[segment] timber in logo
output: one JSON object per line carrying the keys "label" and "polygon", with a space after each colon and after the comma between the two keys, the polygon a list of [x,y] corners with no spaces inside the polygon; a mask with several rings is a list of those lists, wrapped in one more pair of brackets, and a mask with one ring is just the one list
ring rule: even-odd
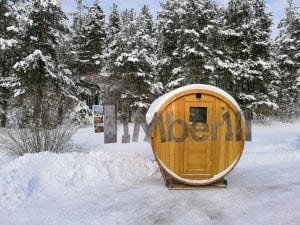
{"label": "timber in logo", "polygon": [[[145,115],[139,112],[135,113],[133,136],[132,137],[132,142],[138,142],[141,126],[145,134],[144,140],[149,142],[151,134],[156,127],[158,127],[161,142],[184,142],[190,136],[195,142],[202,142],[207,140],[210,135],[213,142],[218,140],[218,130],[225,125],[226,131],[224,137],[225,141],[242,141],[242,124],[241,122],[243,117],[241,112],[236,112],[234,118],[230,118],[230,113],[227,111],[222,114],[223,121],[215,122],[210,124],[202,122],[192,122],[188,123],[184,120],[180,119],[174,119],[174,112],[169,112],[167,117],[165,120],[161,113],[156,113],[150,125],[146,123]],[[117,128],[116,123],[117,119],[115,115],[114,106],[108,104],[105,108],[106,115],[105,126],[105,143],[117,143]],[[123,117],[122,120],[123,128],[122,143],[130,143],[130,136],[128,126],[128,120]],[[251,129],[246,129],[246,136],[251,136]],[[251,123],[250,119],[246,118],[246,123]],[[175,134],[174,130],[180,130],[179,134]],[[190,117],[196,117],[195,114]]]}
{"label": "timber in logo", "polygon": [[[203,142],[207,140],[216,141],[223,138],[226,141],[235,141],[240,142],[244,140],[251,141],[251,112],[248,111],[243,115],[238,105],[232,97],[223,90],[207,85],[189,85],[172,91],[177,92],[181,90],[187,90],[186,87],[193,88],[188,90],[190,94],[183,100],[174,100],[174,102],[181,101],[179,106],[175,105],[166,112],[158,110],[152,110],[151,120],[147,122],[147,117],[151,108],[155,103],[152,104],[146,116],[141,110],[134,113],[134,128],[132,136],[129,133],[128,119],[123,114],[121,121],[123,128],[122,143],[138,142],[141,126],[145,134],[144,141],[149,141],[155,130],[157,130],[156,134],[160,137],[161,143],[168,142],[185,142],[188,138],[192,138],[196,142]],[[104,114],[105,119],[104,140],[105,143],[117,143],[117,103],[115,105],[109,88],[106,88],[105,100],[108,104],[104,105]],[[179,103],[173,103],[169,105],[178,104]],[[169,93],[164,95],[171,95]]]}
{"label": "timber in logo", "polygon": [[[202,142],[207,140],[210,134],[212,142],[218,140],[218,129],[225,125],[226,128],[225,141],[233,141],[235,137],[235,142],[236,141],[242,141],[242,135],[241,112],[236,112],[234,120],[235,120],[235,133],[233,130],[232,123],[229,112],[225,112],[222,116],[224,120],[220,122],[215,122],[210,124],[203,122],[191,122],[187,123],[185,120],[179,119],[174,120],[173,112],[169,112],[167,120],[165,123],[161,114],[156,114],[153,125],[149,127],[146,131],[147,134],[151,134],[153,128],[157,127],[158,125],[162,144],[163,142],[184,142],[190,136],[194,141],[198,142]],[[179,134],[178,136],[174,134],[174,130],[180,130]],[[166,130],[164,124],[168,125]],[[234,132],[236,137],[233,136]],[[194,115],[189,116],[193,117]]]}

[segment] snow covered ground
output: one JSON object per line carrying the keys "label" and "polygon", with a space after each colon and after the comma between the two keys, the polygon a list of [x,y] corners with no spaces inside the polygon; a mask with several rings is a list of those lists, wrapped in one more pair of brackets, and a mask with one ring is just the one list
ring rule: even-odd
{"label": "snow covered ground", "polygon": [[237,166],[227,177],[228,185],[226,189],[209,189],[170,191],[166,189],[148,143],[144,142],[125,144],[113,144],[103,145],[103,134],[94,134],[91,127],[80,129],[74,137],[74,141],[77,151],[63,154],[42,153],[34,155],[30,154],[17,158],[0,155],[0,225],[78,225],[101,225],[128,224],[132,225],[169,224],[192,225],[201,224],[205,225],[212,224],[233,225],[237,224],[298,225],[300,220],[300,121],[290,124],[254,125],[253,132],[253,142],[248,142],[241,160]]}

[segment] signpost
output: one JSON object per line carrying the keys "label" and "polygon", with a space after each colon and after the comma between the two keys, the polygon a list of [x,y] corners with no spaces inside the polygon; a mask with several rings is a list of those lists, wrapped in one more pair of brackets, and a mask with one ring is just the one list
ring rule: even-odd
{"label": "signpost", "polygon": [[93,113],[94,123],[95,133],[104,132],[104,113],[103,106],[101,105],[93,105]]}

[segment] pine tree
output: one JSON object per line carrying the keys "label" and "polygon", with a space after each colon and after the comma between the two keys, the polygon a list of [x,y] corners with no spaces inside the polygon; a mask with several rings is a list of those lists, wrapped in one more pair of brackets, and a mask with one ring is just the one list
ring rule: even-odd
{"label": "pine tree", "polygon": [[112,7],[111,11],[109,15],[109,21],[107,29],[107,38],[108,42],[112,42],[115,36],[116,35],[120,32],[121,28],[120,21],[120,17],[117,5],[114,3]]}
{"label": "pine tree", "polygon": [[98,104],[99,92],[99,88],[98,84],[94,84],[93,81],[98,78],[99,74],[103,68],[104,64],[104,52],[106,45],[105,17],[98,1],[96,0],[91,7],[88,7],[83,4],[82,0],[77,0],[77,9],[73,14],[73,19],[72,32],[70,44],[72,62],[69,63],[78,92],[78,97],[90,107],[94,104]]}
{"label": "pine tree", "polygon": [[149,6],[144,5],[141,10],[139,15],[137,19],[138,21],[138,26],[136,38],[137,42],[138,48],[141,54],[140,59],[141,57],[140,64],[140,69],[144,74],[144,87],[149,92],[145,94],[148,94],[147,101],[144,102],[150,103],[153,100],[159,95],[161,94],[162,90],[162,84],[159,80],[157,74],[157,49],[158,45],[157,41],[156,28],[153,21]]}
{"label": "pine tree", "polygon": [[[174,55],[178,45],[178,40],[181,35],[177,32],[181,31],[182,23],[181,25],[182,15],[182,10],[184,14],[185,13],[182,9],[180,10],[181,5],[180,1],[176,0],[176,1],[167,0],[161,4],[161,10],[158,15],[158,36],[159,40],[158,63],[158,67],[159,79],[163,85],[164,89],[167,89],[178,86],[184,81],[184,72],[180,67],[182,63],[177,55]],[[177,70],[173,69],[177,68]]]}
{"label": "pine tree", "polygon": [[106,31],[105,30],[105,17],[101,8],[97,0],[96,0],[92,6],[88,10],[85,16],[86,20],[83,27],[83,31],[85,35],[83,39],[84,45],[83,47],[85,52],[84,57],[86,61],[86,66],[87,70],[86,72],[98,73],[103,65],[102,60],[103,51],[105,46]]}
{"label": "pine tree", "polygon": [[107,66],[105,72],[108,80],[118,93],[119,103],[120,110],[124,113],[128,113],[130,119],[132,111],[138,108],[146,108],[152,100],[154,92],[156,92],[159,86],[155,80],[156,57],[155,51],[156,42],[152,17],[148,6],[143,6],[138,17],[133,9],[124,11],[120,18],[116,6],[114,6],[109,17],[108,32],[109,39],[106,57],[107,57]]}
{"label": "pine tree", "polygon": [[168,90],[189,83],[212,83],[214,79],[213,77],[219,57],[217,52],[215,39],[218,28],[219,22],[218,18],[219,14],[219,10],[216,4],[209,0],[172,1],[168,0],[162,4],[162,10],[159,14],[158,24],[158,32],[160,35],[160,43],[159,64],[161,80],[164,85]]}
{"label": "pine tree", "polygon": [[73,56],[73,71],[79,78],[88,74],[97,74],[101,69],[103,65],[103,53],[105,46],[106,37],[105,24],[105,17],[101,8],[97,0],[93,4],[90,8],[83,5],[82,0],[77,0],[77,11],[73,13],[73,20],[72,31],[73,31],[71,43],[71,48]]}
{"label": "pine tree", "polygon": [[12,32],[8,28],[13,24],[13,20],[11,8],[7,1],[1,1],[0,4],[0,57],[1,61],[0,70],[0,126],[3,127],[5,126],[7,118],[6,119],[9,94],[9,90],[6,84],[13,64],[13,60],[12,55],[13,47],[18,43],[13,37]]}
{"label": "pine tree", "polygon": [[129,118],[131,118],[132,107],[136,100],[136,96],[133,91],[137,89],[137,85],[135,77],[139,71],[136,65],[139,59],[137,55],[136,44],[135,36],[137,31],[137,23],[135,11],[133,9],[129,10],[126,10],[122,13],[120,22],[121,26],[120,32],[114,35],[114,38],[109,45],[108,59],[109,65],[107,72],[109,73],[109,77],[111,81],[117,81],[116,85],[118,90],[119,105],[120,109],[123,113],[129,113]]}
{"label": "pine tree", "polygon": [[290,116],[295,115],[298,110],[299,113],[300,89],[300,12],[295,8],[292,0],[288,0],[288,6],[286,9],[286,13],[285,18],[281,21],[279,25],[280,33],[276,40],[277,58],[277,62],[280,68],[281,80],[281,85],[279,99],[280,110],[283,115],[281,116]]}
{"label": "pine tree", "polygon": [[65,24],[66,16],[61,9],[60,3],[53,1],[32,0],[30,10],[28,17],[29,19],[26,24],[22,41],[23,58],[13,66],[19,79],[23,90],[22,100],[23,112],[23,117],[20,126],[52,127],[62,122],[63,116],[75,103],[73,97],[66,87],[73,84],[67,76],[62,74],[59,67],[59,61],[57,47],[60,45],[63,34],[67,32]]}
{"label": "pine tree", "polygon": [[230,58],[231,62],[228,72],[225,89],[232,93],[239,101],[243,108],[247,108],[252,110],[259,114],[269,114],[278,108],[274,101],[276,99],[277,93],[274,85],[278,79],[278,75],[275,68],[277,66],[272,63],[271,50],[271,42],[270,37],[272,20],[271,15],[267,10],[264,0],[253,0],[249,1],[243,0],[230,0],[225,13],[225,28],[223,32],[224,39],[226,39],[227,53]]}
{"label": "pine tree", "polygon": [[219,25],[219,10],[216,4],[209,0],[193,0],[186,3],[187,15],[184,19],[183,45],[182,50],[182,56],[184,65],[188,73],[187,82],[190,83],[203,83],[214,84],[214,77],[218,60],[217,43],[216,39]]}
{"label": "pine tree", "polygon": [[113,4],[113,6],[109,15],[109,21],[107,27],[107,35],[108,33],[107,40],[107,46],[105,54],[106,62],[107,65],[105,69],[104,68],[105,73],[108,73],[111,80],[112,78],[113,82],[117,80],[117,78],[115,78],[115,62],[118,56],[120,55],[122,46],[121,45],[120,41],[121,41],[120,35],[121,37],[121,19],[120,14],[118,10],[117,4]]}
{"label": "pine tree", "polygon": [[86,70],[85,65],[86,61],[85,56],[85,35],[84,30],[85,18],[86,8],[83,4],[82,0],[76,0],[77,5],[77,9],[76,11],[72,13],[73,17],[73,23],[71,27],[72,34],[71,36],[70,51],[72,59],[72,61],[70,65],[75,76],[76,80],[79,80],[81,76],[85,73]]}
{"label": "pine tree", "polygon": [[13,99],[14,94],[17,94],[18,90],[18,80],[13,74],[13,67],[14,65],[20,57],[22,50],[20,47],[21,43],[21,39],[23,28],[23,24],[26,19],[26,0],[12,1],[4,0],[0,2],[0,70],[0,126],[5,126],[9,118],[8,113],[9,107],[13,106],[12,105]]}
{"label": "pine tree", "polygon": [[[133,12],[130,11],[128,17],[130,26],[123,31],[125,35],[130,33],[129,39],[130,45],[127,46],[122,58],[117,58],[117,63],[119,63],[118,70],[120,74],[123,70],[122,77],[125,83],[128,94],[128,96],[123,96],[125,101],[130,98],[134,100],[129,106],[134,109],[147,107],[151,101],[151,97],[154,93],[157,86],[154,79],[156,62],[155,51],[156,42],[154,36],[154,28],[151,14],[148,6],[143,6],[137,18],[134,17]],[[125,17],[124,25],[128,22]]]}

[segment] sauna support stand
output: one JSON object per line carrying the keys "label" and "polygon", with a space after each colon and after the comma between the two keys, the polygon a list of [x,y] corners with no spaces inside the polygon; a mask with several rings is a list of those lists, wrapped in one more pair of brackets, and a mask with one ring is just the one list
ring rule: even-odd
{"label": "sauna support stand", "polygon": [[226,188],[227,186],[227,180],[223,178],[218,181],[217,181],[214,183],[206,185],[190,185],[182,183],[176,180],[164,171],[164,169],[160,167],[161,172],[162,172],[166,187],[170,190],[189,190],[193,189],[210,188]]}
{"label": "sauna support stand", "polygon": [[206,185],[196,185],[198,186],[184,184],[177,181],[173,179],[171,179],[165,180],[166,187],[170,190],[188,190],[195,189],[212,188],[226,188],[227,186],[227,180],[223,178],[222,179],[214,183]]}

